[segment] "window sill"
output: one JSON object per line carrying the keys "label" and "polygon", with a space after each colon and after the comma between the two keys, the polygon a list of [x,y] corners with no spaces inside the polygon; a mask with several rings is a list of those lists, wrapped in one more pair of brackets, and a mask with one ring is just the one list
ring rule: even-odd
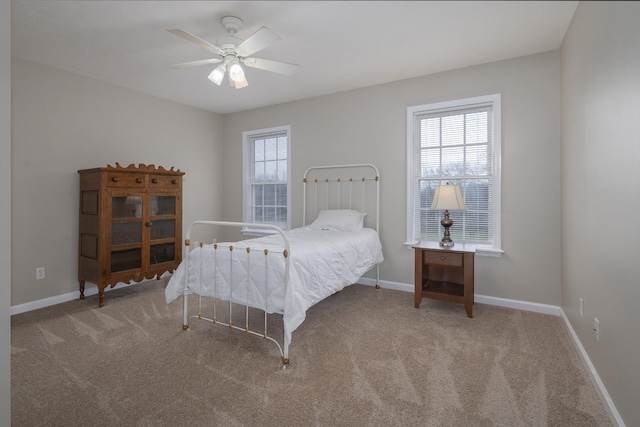
{"label": "window sill", "polygon": [[504,252],[502,249],[486,248],[477,248],[476,253],[477,255],[481,256],[497,258],[501,258],[501,257]]}

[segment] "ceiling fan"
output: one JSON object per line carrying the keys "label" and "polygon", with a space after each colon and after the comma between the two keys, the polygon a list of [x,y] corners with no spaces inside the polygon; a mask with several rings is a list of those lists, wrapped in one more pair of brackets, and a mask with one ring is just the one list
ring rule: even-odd
{"label": "ceiling fan", "polygon": [[229,35],[218,40],[215,45],[208,42],[180,29],[170,29],[166,31],[201,46],[218,56],[213,58],[169,65],[172,68],[183,68],[211,64],[220,64],[209,75],[209,79],[217,85],[221,84],[227,71],[228,72],[230,85],[237,89],[249,86],[241,65],[292,76],[296,71],[299,65],[265,59],[250,57],[255,53],[281,40],[281,37],[266,27],[262,27],[245,40],[235,37],[235,33],[241,28],[243,22],[240,18],[233,16],[226,16],[221,19],[221,24]]}

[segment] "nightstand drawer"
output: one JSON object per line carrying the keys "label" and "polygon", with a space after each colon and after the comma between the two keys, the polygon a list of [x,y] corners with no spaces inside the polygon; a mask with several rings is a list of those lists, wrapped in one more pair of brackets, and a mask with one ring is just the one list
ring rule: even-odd
{"label": "nightstand drawer", "polygon": [[447,253],[443,251],[423,251],[423,260],[424,264],[433,264],[451,266],[461,267],[463,264],[463,254],[459,253]]}

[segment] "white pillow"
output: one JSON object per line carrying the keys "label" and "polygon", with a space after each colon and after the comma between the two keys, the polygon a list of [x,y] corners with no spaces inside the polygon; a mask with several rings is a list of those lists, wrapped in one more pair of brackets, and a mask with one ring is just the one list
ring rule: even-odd
{"label": "white pillow", "polygon": [[335,209],[331,210],[322,210],[314,222],[310,226],[310,228],[318,230],[324,229],[325,230],[350,231],[357,231],[363,229],[363,220],[367,213],[362,213],[356,210],[342,209]]}

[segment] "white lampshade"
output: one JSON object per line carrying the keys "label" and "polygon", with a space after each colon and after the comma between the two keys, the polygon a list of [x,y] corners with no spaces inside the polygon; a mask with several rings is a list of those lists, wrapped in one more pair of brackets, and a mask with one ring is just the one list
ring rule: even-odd
{"label": "white lampshade", "polygon": [[229,76],[232,81],[237,82],[243,81],[245,77],[243,69],[237,61],[233,62],[235,63],[232,63],[229,69]]}
{"label": "white lampshade", "polygon": [[224,77],[225,71],[224,65],[220,65],[213,70],[208,77],[211,81],[217,85],[220,85]]}
{"label": "white lampshade", "polygon": [[248,82],[246,78],[246,77],[242,79],[242,80],[234,82],[235,87],[236,89],[240,89],[248,86]]}
{"label": "white lampshade", "polygon": [[466,206],[463,199],[459,185],[450,185],[448,184],[437,186],[435,192],[431,208],[433,210],[466,210]]}

